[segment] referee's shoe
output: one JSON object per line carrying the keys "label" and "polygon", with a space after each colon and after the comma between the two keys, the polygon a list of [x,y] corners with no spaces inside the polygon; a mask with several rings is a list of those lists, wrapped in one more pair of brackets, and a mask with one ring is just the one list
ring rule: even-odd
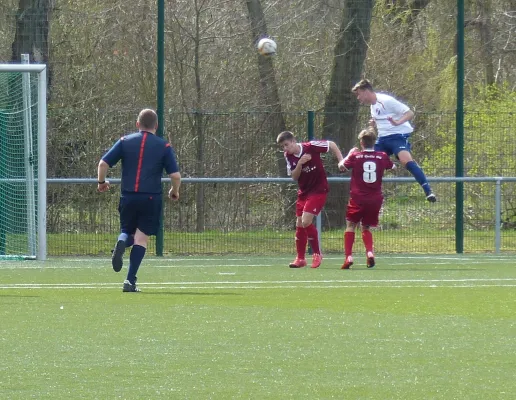
{"label": "referee's shoe", "polygon": [[118,240],[112,253],[112,265],[113,269],[115,272],[119,272],[122,268],[123,264],[123,256],[125,252],[126,245],[125,241],[121,240]]}

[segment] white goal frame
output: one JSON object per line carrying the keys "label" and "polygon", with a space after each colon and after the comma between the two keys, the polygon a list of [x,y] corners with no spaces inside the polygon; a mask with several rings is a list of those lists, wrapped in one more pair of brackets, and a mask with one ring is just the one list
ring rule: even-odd
{"label": "white goal frame", "polygon": [[[35,258],[39,260],[46,260],[47,256],[46,224],[47,218],[46,204],[47,188],[47,99],[47,66],[44,64],[0,64],[0,73],[5,72],[21,72],[28,77],[30,73],[38,73],[38,150],[38,174],[37,178],[38,186],[36,203],[37,211],[37,232],[28,232],[29,235],[36,235],[37,240],[37,244],[34,249],[34,244],[29,241],[28,258]],[[32,144],[29,140],[25,140],[25,152],[26,156],[30,157]],[[26,139],[31,137],[32,134],[30,124],[24,127]],[[27,211],[29,221],[31,218],[30,204]],[[26,185],[32,185],[30,177],[27,177]],[[24,91],[24,97],[29,96]],[[27,159],[23,162],[28,163]]]}

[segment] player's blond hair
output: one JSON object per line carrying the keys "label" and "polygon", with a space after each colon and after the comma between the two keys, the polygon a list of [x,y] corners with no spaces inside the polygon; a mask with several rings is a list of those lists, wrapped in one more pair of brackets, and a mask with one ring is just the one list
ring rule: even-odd
{"label": "player's blond hair", "polygon": [[143,109],[139,114],[137,120],[139,124],[141,129],[155,129],[157,125],[158,121],[158,119],[157,115],[155,111],[151,109]]}
{"label": "player's blond hair", "polygon": [[292,132],[288,131],[284,131],[280,133],[277,138],[277,143],[280,144],[285,141],[290,140],[294,140],[295,138],[294,134]]}
{"label": "player's blond hair", "polygon": [[356,83],[351,90],[354,94],[355,93],[359,90],[366,90],[373,91],[373,87],[370,81],[366,79],[363,79]]}
{"label": "player's blond hair", "polygon": [[374,145],[376,141],[377,137],[375,130],[371,127],[370,127],[361,131],[358,136],[359,141],[360,141],[365,148],[374,148]]}

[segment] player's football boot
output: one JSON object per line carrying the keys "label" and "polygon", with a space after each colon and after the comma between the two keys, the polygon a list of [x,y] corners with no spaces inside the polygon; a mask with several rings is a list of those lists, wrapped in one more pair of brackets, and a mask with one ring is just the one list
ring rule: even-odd
{"label": "player's football boot", "polygon": [[294,261],[289,264],[289,267],[292,268],[301,268],[306,266],[307,264],[306,260],[304,259],[299,259],[297,256]]}
{"label": "player's football boot", "polygon": [[375,265],[375,260],[373,252],[369,251],[366,256],[367,260],[367,268],[373,268]]}
{"label": "player's football boot", "polygon": [[116,244],[114,249],[112,253],[112,265],[113,269],[115,272],[119,272],[122,268],[123,264],[123,257],[125,250],[126,246],[125,241],[121,240],[119,240]]}
{"label": "player's football boot", "polygon": [[128,280],[125,280],[123,284],[123,292],[140,292],[140,290],[137,286],[135,282],[135,284],[130,284],[132,283]]}
{"label": "player's football boot", "polygon": [[351,269],[351,267],[353,264],[353,257],[350,255],[351,256],[347,256],[344,263],[341,268],[342,269]]}
{"label": "player's football boot", "polygon": [[426,196],[427,201],[431,202],[432,203],[436,202],[436,198],[435,194],[431,192],[431,193]]}
{"label": "player's football boot", "polygon": [[312,263],[311,268],[317,268],[321,265],[322,261],[322,255],[317,253],[314,253],[312,256]]}

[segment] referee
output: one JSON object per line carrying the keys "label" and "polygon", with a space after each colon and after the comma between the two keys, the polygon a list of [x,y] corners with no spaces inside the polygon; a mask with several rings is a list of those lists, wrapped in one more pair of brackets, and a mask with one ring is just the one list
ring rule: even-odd
{"label": "referee", "polygon": [[120,215],[120,234],[112,254],[112,266],[115,272],[119,272],[123,264],[123,256],[126,248],[132,246],[129,259],[129,266],[126,280],[123,285],[123,292],[140,292],[136,284],[138,270],[145,255],[149,236],[156,235],[159,227],[162,205],[162,186],[161,181],[163,169],[171,179],[172,186],[168,194],[172,200],[178,200],[181,177],[173,149],[168,142],[155,135],[158,125],[157,113],[151,109],[144,109],[139,113],[136,125],[138,132],[127,135],[119,139],[102,158],[98,165],[98,192],[104,192],[110,190],[110,185],[106,178],[108,170],[121,160],[122,164],[121,193],[118,210]]}

